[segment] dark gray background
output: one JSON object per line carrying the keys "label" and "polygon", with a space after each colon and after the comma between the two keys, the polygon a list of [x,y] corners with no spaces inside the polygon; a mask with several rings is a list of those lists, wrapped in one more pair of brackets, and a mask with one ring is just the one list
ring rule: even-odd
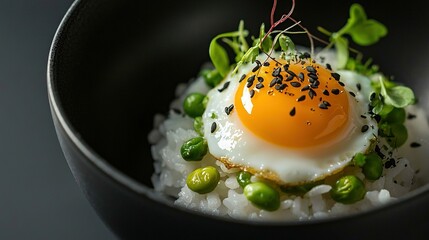
{"label": "dark gray background", "polygon": [[72,3],[72,0],[0,0],[0,163],[0,239],[116,239],[113,235],[101,221],[78,188],[68,167],[59,145],[51,118],[46,88],[46,68],[49,48],[56,29],[67,10]]}

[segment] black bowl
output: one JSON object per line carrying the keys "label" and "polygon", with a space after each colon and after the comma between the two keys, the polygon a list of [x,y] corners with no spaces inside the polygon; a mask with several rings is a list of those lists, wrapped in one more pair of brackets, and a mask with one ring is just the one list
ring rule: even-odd
{"label": "black bowl", "polygon": [[[78,184],[101,218],[119,238],[140,238],[153,234],[160,236],[200,236],[217,238],[230,237],[305,236],[339,238],[345,236],[356,239],[378,236],[419,236],[429,224],[429,213],[426,209],[429,202],[429,187],[425,186],[411,193],[397,202],[360,214],[324,220],[280,223],[258,223],[212,217],[177,208],[171,202],[155,193],[150,180],[153,170],[153,162],[147,136],[152,127],[154,114],[168,112],[169,101],[173,100],[175,85],[187,81],[198,73],[202,63],[208,61],[208,46],[211,39],[219,33],[236,29],[240,19],[244,19],[246,26],[255,35],[261,22],[268,24],[272,2],[259,0],[177,1],[169,3],[161,1],[134,1],[78,0],[73,4],[60,25],[53,41],[48,66],[48,90],[54,124],[67,161]],[[414,89],[425,109],[429,110],[426,98],[429,88],[427,61],[429,33],[425,28],[429,22],[429,18],[425,18],[425,8],[417,3],[411,4],[385,4],[380,1],[360,1],[370,17],[380,20],[390,29],[389,35],[374,46],[362,49],[366,56],[370,56],[381,66],[383,71],[408,84]],[[340,1],[328,0],[321,3],[310,1],[298,1],[293,16],[314,32],[317,26],[321,25],[328,29],[340,29],[347,19],[349,6],[354,1]],[[279,5],[278,15],[289,10],[291,1],[281,1]],[[296,41],[300,44],[308,44],[304,38]],[[169,84],[162,81],[168,78]]]}

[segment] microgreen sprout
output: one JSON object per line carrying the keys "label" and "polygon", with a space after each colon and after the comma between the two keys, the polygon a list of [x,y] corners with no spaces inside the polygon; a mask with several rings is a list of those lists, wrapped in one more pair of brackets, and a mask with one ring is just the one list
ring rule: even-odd
{"label": "microgreen sprout", "polygon": [[334,45],[337,50],[338,66],[340,68],[345,68],[349,59],[349,50],[355,51],[358,55],[362,54],[354,50],[349,48],[349,42],[345,35],[349,35],[355,43],[361,46],[368,46],[372,45],[376,43],[383,37],[387,35],[388,31],[386,27],[381,23],[373,19],[368,19],[365,11],[361,5],[357,3],[353,3],[350,9],[350,15],[348,20],[344,27],[343,27],[338,31],[333,33],[319,26],[318,29],[321,32],[330,37],[330,43],[327,47],[331,47]]}

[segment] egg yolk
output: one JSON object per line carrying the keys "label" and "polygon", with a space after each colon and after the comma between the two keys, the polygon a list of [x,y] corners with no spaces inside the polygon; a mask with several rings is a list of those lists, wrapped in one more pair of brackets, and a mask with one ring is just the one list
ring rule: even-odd
{"label": "egg yolk", "polygon": [[347,125],[349,110],[349,97],[340,79],[340,75],[309,59],[293,61],[275,59],[262,63],[258,62],[254,69],[241,77],[239,86],[235,96],[234,103],[237,113],[242,123],[256,135],[272,143],[291,148],[304,148],[329,143],[339,139]]}

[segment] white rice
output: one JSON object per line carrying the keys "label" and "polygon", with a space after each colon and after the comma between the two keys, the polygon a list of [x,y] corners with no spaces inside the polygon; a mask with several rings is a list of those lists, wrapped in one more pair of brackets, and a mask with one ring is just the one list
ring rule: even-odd
{"label": "white rice", "polygon": [[[423,139],[429,136],[429,129],[424,111],[416,106],[409,106],[406,111],[417,117],[406,122],[409,134],[408,140],[401,149],[392,153],[391,158],[396,159],[395,167],[384,168],[382,178],[372,182],[365,180],[361,172],[353,173],[365,182],[367,192],[363,200],[356,203],[347,205],[335,202],[329,197],[330,185],[318,185],[302,196],[281,194],[281,208],[273,212],[262,210],[252,205],[246,198],[236,180],[237,169],[228,169],[208,153],[200,162],[190,162],[184,161],[180,154],[180,148],[185,141],[198,135],[193,129],[193,119],[171,110],[167,116],[159,115],[154,116],[154,128],[148,137],[151,144],[155,171],[152,178],[155,190],[171,196],[175,199],[174,203],[179,206],[214,215],[253,220],[302,220],[322,218],[363,211],[387,203],[403,196],[418,186],[428,181],[428,179],[420,178],[416,171],[423,171],[427,172],[428,166],[421,163],[427,152],[427,139]],[[221,175],[221,179],[214,191],[207,194],[199,194],[192,191],[186,186],[186,177],[195,169],[209,165],[217,167]],[[190,85],[182,84],[177,87],[176,95],[177,99],[171,103],[171,108],[182,110],[182,102],[185,95],[190,92],[208,93],[209,89],[202,78],[196,78]],[[410,142],[418,142],[423,145],[419,148],[410,148]],[[409,159],[404,157],[409,155]]]}

